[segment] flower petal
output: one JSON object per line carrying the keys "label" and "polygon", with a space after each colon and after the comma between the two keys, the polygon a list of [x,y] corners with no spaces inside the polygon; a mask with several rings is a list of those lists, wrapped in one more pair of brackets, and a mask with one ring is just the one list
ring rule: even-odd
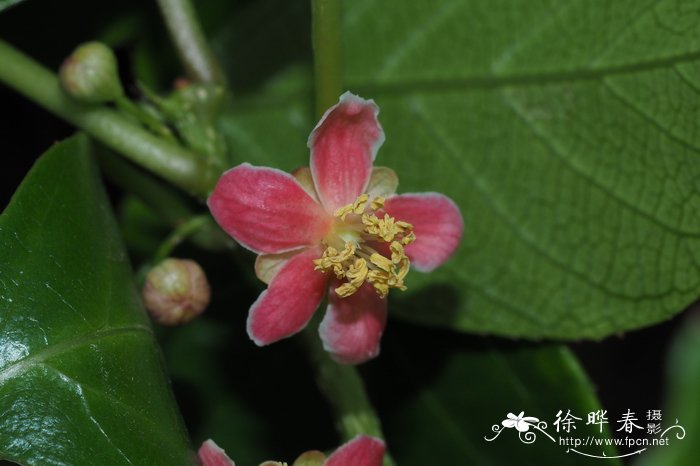
{"label": "flower petal", "polygon": [[224,450],[217,446],[213,440],[209,439],[202,444],[198,451],[198,457],[203,466],[235,466],[235,464],[226,454]]}
{"label": "flower petal", "polygon": [[518,420],[515,425],[516,430],[518,430],[520,432],[527,432],[529,429],[530,425],[527,423],[521,420]]}
{"label": "flower petal", "polygon": [[297,333],[305,327],[317,308],[326,290],[327,276],[315,270],[313,260],[321,255],[319,248],[310,248],[294,256],[285,263],[273,278],[267,290],[263,291],[250,309],[247,324],[248,335],[257,345],[261,346],[269,344]]}
{"label": "flower petal", "polygon": [[345,364],[358,364],[378,356],[380,349],[380,340],[386,323],[387,309],[387,301],[379,297],[371,285],[366,283],[355,293],[345,298],[339,297],[333,289],[338,285],[332,283],[331,290],[329,294],[329,303],[324,317],[319,327],[319,331],[324,347],[337,362]]}
{"label": "flower petal", "polygon": [[378,109],[373,100],[366,100],[347,92],[340,97],[339,103],[329,109],[324,115],[309,137],[308,145],[311,150],[311,169],[317,192],[323,204],[329,212],[333,212],[338,208],[353,202],[364,190],[370,177],[373,161],[378,149],[384,141],[384,133],[377,119]]}
{"label": "flower petal", "polygon": [[383,441],[376,438],[363,435],[359,435],[339,448],[329,457],[324,466],[382,466],[385,449],[385,445]]}
{"label": "flower petal", "polygon": [[320,451],[312,450],[313,451],[308,451],[300,455],[291,466],[323,466],[326,460],[326,457],[324,453]]}
{"label": "flower petal", "polygon": [[395,194],[399,183],[398,177],[392,168],[381,167],[374,167],[365,192],[369,194],[370,198],[380,197],[387,198]]}
{"label": "flower petal", "polygon": [[244,163],[229,170],[222,175],[208,200],[208,204],[212,214],[221,227],[237,241],[247,248],[259,253],[280,253],[316,243],[324,236],[330,226],[331,218],[319,204],[315,202],[293,176],[279,170],[265,167],[257,167]]}
{"label": "flower petal", "polygon": [[397,219],[411,223],[414,229],[416,240],[404,249],[411,260],[411,264],[418,270],[426,272],[431,271],[443,263],[453,254],[460,242],[464,227],[461,213],[458,207],[450,198],[438,193],[418,193],[414,194],[403,194],[387,199],[384,208],[387,213]]}
{"label": "flower petal", "polygon": [[297,181],[305,190],[316,202],[320,203],[315,187],[311,171],[309,167],[301,167],[294,170],[291,174]]}
{"label": "flower petal", "polygon": [[269,284],[279,271],[291,257],[303,251],[302,249],[278,254],[265,254],[257,256],[254,267],[256,275],[260,280],[266,284]]}

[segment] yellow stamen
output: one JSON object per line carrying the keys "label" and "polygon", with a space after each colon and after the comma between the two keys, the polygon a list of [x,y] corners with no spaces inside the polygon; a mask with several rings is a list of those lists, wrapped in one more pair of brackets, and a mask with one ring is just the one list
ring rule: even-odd
{"label": "yellow stamen", "polygon": [[371,263],[375,265],[380,269],[387,272],[391,272],[394,265],[392,261],[377,253],[373,253],[371,257]]}
{"label": "yellow stamen", "polygon": [[[385,298],[391,288],[405,290],[404,279],[410,268],[410,262],[403,248],[415,240],[412,224],[394,218],[386,213],[380,218],[375,213],[384,206],[385,200],[379,196],[369,201],[369,194],[362,194],[352,203],[337,209],[333,215],[339,220],[324,241],[327,247],[320,258],[314,260],[315,269],[324,272],[332,271],[337,278],[347,280],[334,290],[341,297],[351,296],[366,282],[371,284],[380,297]],[[389,243],[390,257],[386,257],[367,243]]]}

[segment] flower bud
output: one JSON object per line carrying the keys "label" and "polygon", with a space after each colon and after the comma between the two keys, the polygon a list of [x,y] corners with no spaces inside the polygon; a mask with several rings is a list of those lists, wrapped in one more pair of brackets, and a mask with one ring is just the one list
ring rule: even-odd
{"label": "flower bud", "polygon": [[201,267],[193,260],[168,258],[148,272],[143,290],[144,303],[154,320],[163,325],[180,325],[190,321],[205,310],[209,303],[211,294],[210,287],[205,274]]}
{"label": "flower bud", "polygon": [[325,454],[319,451],[314,450],[312,451],[308,451],[299,456],[291,466],[322,466],[326,462],[326,458]]}
{"label": "flower bud", "polygon": [[101,42],[88,42],[79,46],[65,60],[59,69],[59,77],[62,87],[67,94],[82,102],[95,104],[113,101],[124,94],[118,74],[116,57],[110,48]]}

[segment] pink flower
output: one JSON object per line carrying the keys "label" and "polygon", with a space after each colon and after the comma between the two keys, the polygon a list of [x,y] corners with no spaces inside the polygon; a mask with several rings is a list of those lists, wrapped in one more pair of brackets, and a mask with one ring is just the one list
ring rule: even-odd
{"label": "pink flower", "polygon": [[373,103],[346,92],[337,104],[328,110],[309,137],[308,144],[311,150],[310,168],[302,168],[290,174],[271,168],[241,164],[223,174],[208,201],[211,212],[221,227],[242,245],[259,255],[256,262],[256,275],[269,286],[250,308],[247,325],[249,336],[258,345],[266,345],[295,334],[305,327],[324,297],[330,282],[329,303],[319,330],[324,346],[339,363],[358,364],[376,356],[386,321],[387,307],[386,297],[390,289],[406,290],[404,280],[410,265],[421,271],[431,271],[450,257],[459,244],[463,229],[462,216],[453,201],[439,193],[426,193],[394,195],[399,181],[392,169],[372,166],[375,156],[385,137],[377,118],[378,107]]}
{"label": "pink flower", "polygon": [[[381,466],[386,446],[382,440],[364,435],[360,435],[338,448],[327,460],[323,452],[313,451],[302,454],[293,464],[316,464],[320,466]],[[199,459],[203,466],[235,466],[234,462],[212,440],[208,440],[203,443],[198,452]],[[271,461],[267,461],[259,466],[268,466],[286,464]]]}
{"label": "pink flower", "polygon": [[235,463],[226,455],[225,451],[218,446],[213,440],[209,439],[204,442],[203,443],[198,451],[198,456],[200,461],[203,466],[235,466]]}

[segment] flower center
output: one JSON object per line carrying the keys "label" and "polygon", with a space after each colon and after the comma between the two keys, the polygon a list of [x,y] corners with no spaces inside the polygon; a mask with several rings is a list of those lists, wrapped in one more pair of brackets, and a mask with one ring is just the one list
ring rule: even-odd
{"label": "flower center", "polygon": [[404,279],[410,268],[410,261],[403,248],[415,240],[412,224],[398,220],[385,213],[380,219],[384,199],[376,196],[370,203],[368,194],[362,194],[352,203],[338,209],[334,212],[335,222],[329,233],[322,241],[326,248],[321,257],[314,261],[315,269],[324,272],[332,271],[338,279],[346,281],[334,290],[341,297],[347,297],[353,294],[366,282],[371,283],[381,298],[386,297],[391,288],[405,290]]}

